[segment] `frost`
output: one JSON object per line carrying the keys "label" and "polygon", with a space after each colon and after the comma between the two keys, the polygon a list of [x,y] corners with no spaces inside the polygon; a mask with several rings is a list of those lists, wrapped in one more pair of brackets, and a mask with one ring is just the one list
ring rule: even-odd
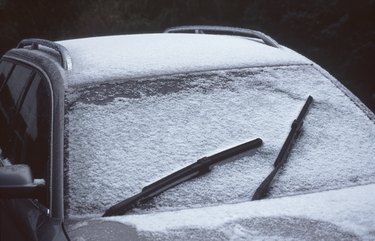
{"label": "frost", "polygon": [[172,210],[248,201],[257,187],[272,169],[272,165],[289,131],[292,121],[296,118],[308,95],[312,95],[315,101],[306,117],[302,132],[286,164],[272,186],[271,197],[276,197],[315,192],[375,182],[375,132],[374,123],[340,90],[311,66],[253,68],[238,70],[218,71],[185,75],[177,75],[83,88],[76,91],[66,117],[68,130],[69,142],[66,150],[68,157],[69,215],[100,214],[110,206],[141,191],[141,188],[205,156],[260,136],[265,144],[254,152],[239,156],[218,165],[208,174],[177,186],[163,193],[133,212],[137,213]]}

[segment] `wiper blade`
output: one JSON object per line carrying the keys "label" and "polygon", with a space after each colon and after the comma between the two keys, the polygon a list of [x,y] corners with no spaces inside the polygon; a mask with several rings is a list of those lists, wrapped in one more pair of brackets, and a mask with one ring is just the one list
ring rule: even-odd
{"label": "wiper blade", "polygon": [[110,216],[118,215],[122,215],[131,209],[135,207],[140,203],[148,200],[166,190],[179,184],[183,182],[202,175],[210,171],[211,166],[219,162],[244,152],[258,147],[262,144],[262,140],[259,138],[253,140],[239,145],[231,148],[210,156],[201,158],[194,163],[187,166],[155,182],[143,188],[141,192],[127,199],[116,204],[111,207],[104,213],[103,217]]}
{"label": "wiper blade", "polygon": [[297,118],[292,122],[291,130],[278,155],[274,163],[274,168],[271,173],[267,176],[257,189],[253,195],[252,200],[259,200],[264,198],[267,196],[269,188],[274,178],[278,171],[283,165],[285,163],[290,152],[293,144],[299,135],[303,124],[303,120],[306,115],[310,105],[313,101],[313,97],[309,96],[306,101],[302,109]]}

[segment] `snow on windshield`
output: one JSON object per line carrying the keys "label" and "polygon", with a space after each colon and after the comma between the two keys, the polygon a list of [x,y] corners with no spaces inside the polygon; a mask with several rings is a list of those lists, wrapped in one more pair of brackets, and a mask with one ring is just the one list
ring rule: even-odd
{"label": "snow on windshield", "polygon": [[68,97],[68,112],[66,118],[68,144],[66,148],[68,175],[68,215],[101,214],[112,205],[140,192],[143,187],[203,157],[260,136],[265,143],[255,151],[231,159],[214,167],[210,173],[179,185],[161,194],[142,207],[132,211],[138,213],[153,210],[172,210],[190,207],[210,206],[225,203],[248,201],[257,187],[273,168],[273,163],[290,129],[292,121],[296,118],[308,95],[312,95],[315,101],[306,117],[302,132],[285,166],[275,180],[269,197],[277,197],[325,190],[374,182],[375,178],[375,132],[374,123],[344,94],[332,83],[311,66],[253,68],[170,76],[89,87],[72,91]]}

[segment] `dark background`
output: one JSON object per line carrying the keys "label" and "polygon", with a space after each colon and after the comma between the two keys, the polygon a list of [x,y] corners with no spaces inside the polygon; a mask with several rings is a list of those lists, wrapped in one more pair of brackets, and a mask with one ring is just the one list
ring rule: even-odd
{"label": "dark background", "polygon": [[0,0],[0,29],[1,33],[0,50],[1,55],[8,49],[16,46],[19,41],[24,38],[34,37],[58,40],[71,38],[118,34],[146,32],[159,32],[170,26],[193,24],[206,24],[244,27],[262,31],[271,36],[280,43],[295,50],[313,60],[327,70],[358,96],[369,107],[375,112],[375,81],[373,76],[375,72],[374,60],[375,54],[375,0],[291,0],[287,1],[273,0],[175,0],[69,0],[62,1],[41,0]]}

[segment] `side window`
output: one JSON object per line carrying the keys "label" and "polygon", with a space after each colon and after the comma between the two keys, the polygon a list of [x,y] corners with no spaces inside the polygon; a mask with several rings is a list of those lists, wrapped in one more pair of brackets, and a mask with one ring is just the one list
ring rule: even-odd
{"label": "side window", "polygon": [[50,152],[51,114],[51,95],[49,87],[46,80],[42,78],[39,74],[36,74],[33,79],[21,104],[19,111],[16,116],[15,124],[16,134],[19,144],[18,146],[20,155],[18,159],[22,163],[26,163],[30,165],[35,178],[44,178],[48,175],[48,171]]}
{"label": "side window", "polygon": [[2,92],[2,90],[5,85],[5,83],[13,67],[13,64],[9,62],[5,61],[2,61],[0,64],[0,132],[0,139],[4,134],[1,128],[4,128],[4,125],[9,122],[9,119],[7,114],[6,111],[7,105],[6,107],[5,102],[3,105],[3,101],[6,101],[4,96],[6,91]]}
{"label": "side window", "polygon": [[32,74],[32,70],[28,68],[24,67],[18,64],[14,69],[11,74],[8,78],[4,83],[0,93],[0,103],[1,101],[0,109],[3,120],[4,118],[4,123],[7,127],[11,124],[11,120],[15,114],[17,106],[18,101],[21,100],[21,95],[27,86]]}
{"label": "side window", "polygon": [[8,78],[4,80],[3,86],[0,92],[0,146],[2,150],[2,155],[6,156],[10,161],[16,162],[15,153],[16,148],[13,143],[14,137],[14,129],[13,125],[14,118],[16,114],[17,108],[17,103],[22,99],[21,95],[28,85],[29,81],[32,76],[32,70],[29,68],[20,65],[16,65]]}
{"label": "side window", "polygon": [[[12,66],[3,66],[2,62],[1,68],[4,78],[2,84],[3,86],[0,90],[0,147],[2,151],[2,155],[15,164],[21,163],[28,164],[31,168],[34,178],[41,179],[47,179],[49,174],[50,147],[51,123],[52,118],[51,107],[51,91],[47,81],[36,70],[20,64],[16,64],[12,71]],[[47,205],[48,201],[48,188],[47,186],[38,199],[43,203]]]}
{"label": "side window", "polygon": [[6,61],[2,61],[0,64],[0,92],[2,88],[13,67],[13,64],[11,63]]}
{"label": "side window", "polygon": [[4,149],[7,141],[7,137],[6,133],[7,129],[7,125],[10,121],[6,112],[6,107],[3,103],[4,98],[3,96],[2,89],[13,67],[13,64],[9,62],[5,61],[1,61],[0,66],[0,146],[1,154],[4,154]]}
{"label": "side window", "polygon": [[14,70],[9,79],[5,84],[5,86],[9,91],[11,99],[15,106],[17,105],[17,101],[20,100],[20,97],[22,93],[26,87],[32,74],[32,70],[28,68],[24,67],[20,65],[17,65]]}
{"label": "side window", "polygon": [[30,165],[33,171],[34,177],[39,178],[46,177],[46,173],[50,149],[49,138],[51,131],[51,96],[50,89],[46,80],[30,68],[22,65],[16,65],[8,78],[3,85],[4,85],[0,92],[0,111],[1,127],[0,144],[4,156],[14,163],[25,163]]}

